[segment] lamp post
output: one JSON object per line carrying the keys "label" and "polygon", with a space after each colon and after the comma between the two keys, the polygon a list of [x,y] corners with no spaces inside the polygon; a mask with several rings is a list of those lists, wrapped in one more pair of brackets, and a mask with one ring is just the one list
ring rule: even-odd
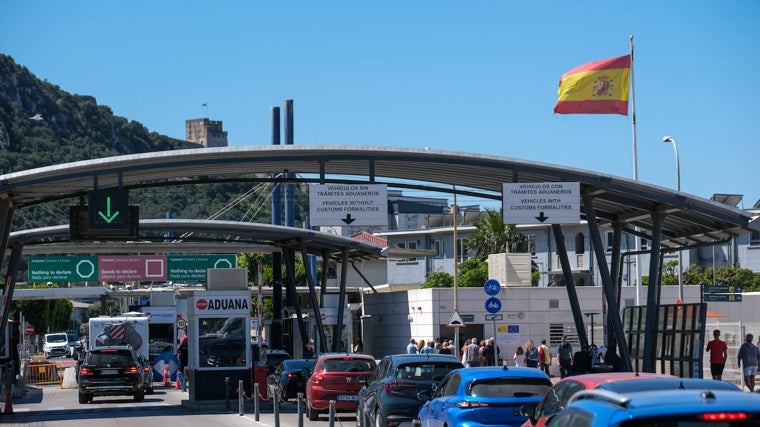
{"label": "lamp post", "polygon": [[[679,158],[676,141],[670,136],[663,137],[663,142],[668,143],[672,143],[674,150],[676,164],[677,182],[677,191],[680,192],[681,190],[680,175],[680,165]],[[683,293],[682,270],[682,251],[678,250],[678,299],[683,303]]]}

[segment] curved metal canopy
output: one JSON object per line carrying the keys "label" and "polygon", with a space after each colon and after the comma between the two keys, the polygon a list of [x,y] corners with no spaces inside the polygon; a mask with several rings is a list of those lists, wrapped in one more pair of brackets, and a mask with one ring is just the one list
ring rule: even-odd
{"label": "curved metal canopy", "polygon": [[193,149],[136,154],[57,165],[0,176],[0,197],[7,198],[17,208],[63,199],[82,196],[92,189],[121,187],[126,189],[227,181],[272,181],[271,174],[277,175],[274,180],[297,182],[364,182],[383,183],[400,188],[419,188],[451,193],[454,185],[457,193],[497,200],[501,199],[502,183],[561,182],[580,182],[582,195],[592,197],[596,216],[601,224],[620,225],[628,232],[637,233],[634,229],[653,230],[653,216],[662,216],[663,246],[679,246],[707,243],[725,239],[749,230],[750,218],[746,212],[734,207],[669,189],[615,176],[543,163],[488,155],[410,148],[321,145],[269,145],[263,146]]}

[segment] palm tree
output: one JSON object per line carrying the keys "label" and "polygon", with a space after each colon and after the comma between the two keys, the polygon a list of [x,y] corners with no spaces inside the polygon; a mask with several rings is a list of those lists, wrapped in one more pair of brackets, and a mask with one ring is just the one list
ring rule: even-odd
{"label": "palm tree", "polygon": [[486,260],[490,254],[507,252],[514,253],[527,251],[527,238],[517,230],[516,224],[503,224],[502,210],[486,209],[486,214],[473,222],[473,224],[478,231],[463,243],[468,250],[472,250],[476,252],[476,257],[482,260]]}

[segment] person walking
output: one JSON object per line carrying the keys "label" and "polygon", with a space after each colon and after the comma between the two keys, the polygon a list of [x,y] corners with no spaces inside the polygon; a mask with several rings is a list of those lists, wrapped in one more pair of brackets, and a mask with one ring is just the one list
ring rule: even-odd
{"label": "person walking", "polygon": [[429,341],[427,345],[422,347],[420,350],[421,355],[422,354],[435,354],[435,350],[434,346],[435,344],[433,340]]}
{"label": "person walking", "polygon": [[532,340],[528,340],[525,346],[525,362],[527,367],[531,367],[538,368],[539,366],[539,357],[538,350]]}
{"label": "person walking", "polygon": [[483,366],[497,366],[498,357],[500,353],[498,347],[495,343],[495,338],[490,338],[486,343],[482,351],[483,362]]}
{"label": "person walking", "polygon": [[572,366],[572,360],[573,352],[572,346],[569,342],[566,335],[562,337],[562,340],[557,349],[557,363],[559,367],[560,375],[561,378],[565,378],[571,372]]}
{"label": "person walking", "polygon": [[418,353],[422,353],[422,350],[425,348],[426,344],[424,339],[420,339],[417,343],[416,352]]}
{"label": "person walking", "polygon": [[760,361],[760,350],[753,342],[754,335],[748,333],[746,336],[745,342],[740,348],[737,356],[738,362],[738,366],[741,370],[743,367],[744,382],[750,392],[753,392],[755,387],[755,377]]}
{"label": "person walking", "polygon": [[465,348],[464,355],[464,363],[467,368],[479,366],[479,358],[480,356],[479,351],[479,347],[477,338],[473,337],[470,342]]}
{"label": "person walking", "polygon": [[515,366],[527,366],[526,363],[526,355],[522,347],[523,346],[517,346],[515,352],[513,356],[513,361],[514,359]]}
{"label": "person walking", "polygon": [[589,345],[583,345],[580,350],[574,354],[572,362],[571,375],[578,375],[587,374],[592,372],[592,360]]}
{"label": "person walking", "polygon": [[541,369],[550,377],[550,366],[552,359],[552,353],[550,347],[546,343],[546,339],[542,339],[541,344],[538,350],[539,356],[539,360],[541,365]]}
{"label": "person walking", "polygon": [[707,344],[706,350],[710,355],[710,367],[712,376],[714,380],[722,380],[722,376],[727,358],[727,344],[720,339],[721,330],[715,329],[713,332],[714,339]]}
{"label": "person walking", "polygon": [[439,354],[452,354],[452,352],[450,348],[449,349],[449,344],[448,340],[443,340],[439,352]]}
{"label": "person walking", "polygon": [[416,342],[414,338],[410,338],[409,343],[407,346],[406,351],[407,354],[415,354],[417,353],[417,349]]}

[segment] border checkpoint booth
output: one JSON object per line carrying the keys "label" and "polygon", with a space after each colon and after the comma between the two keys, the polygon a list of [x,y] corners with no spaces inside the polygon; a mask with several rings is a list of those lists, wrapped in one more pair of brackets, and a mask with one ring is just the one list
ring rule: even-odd
{"label": "border checkpoint booth", "polygon": [[243,380],[246,395],[251,393],[251,375],[250,314],[251,302],[247,282],[247,269],[208,269],[207,292],[197,292],[188,298],[188,365],[189,399],[191,404],[198,405],[203,402],[224,400],[228,397],[236,398],[239,380]]}

